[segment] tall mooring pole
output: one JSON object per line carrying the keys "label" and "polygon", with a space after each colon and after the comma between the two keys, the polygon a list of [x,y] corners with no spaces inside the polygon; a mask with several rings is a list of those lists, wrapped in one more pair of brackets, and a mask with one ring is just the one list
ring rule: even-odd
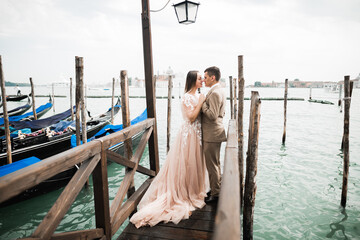
{"label": "tall mooring pole", "polygon": [[[142,22],[143,48],[144,56],[145,84],[146,90],[147,114],[148,118],[156,118],[156,98],[154,88],[153,71],[152,48],[151,34],[150,11],[149,0],[142,0],[142,15],[141,13]],[[157,173],[159,170],[158,140],[157,137],[157,126],[155,120],[153,131],[148,141],[149,147],[150,169],[155,171]]]}

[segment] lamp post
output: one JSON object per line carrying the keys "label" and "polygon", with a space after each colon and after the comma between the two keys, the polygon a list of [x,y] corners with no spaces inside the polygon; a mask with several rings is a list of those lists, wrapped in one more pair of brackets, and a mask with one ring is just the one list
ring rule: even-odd
{"label": "lamp post", "polygon": [[[143,49],[144,57],[145,84],[146,90],[147,114],[148,118],[156,118],[156,100],[154,88],[153,71],[152,45],[151,38],[150,10],[149,4],[149,0],[142,0],[142,15],[141,13],[142,21]],[[151,135],[148,142],[149,147],[150,169],[155,171],[157,173],[159,169],[158,140],[157,139],[157,126],[155,121],[152,134]]]}
{"label": "lamp post", "polygon": [[[149,0],[141,0],[142,4],[142,12],[141,16],[142,20],[142,24],[143,46],[144,60],[145,82],[146,92],[147,112],[148,118],[156,118],[156,102],[155,89],[153,75],[153,66],[152,47],[151,32],[150,13],[150,9]],[[198,4],[190,1],[185,1],[174,5],[175,11],[178,18],[179,23],[187,24],[194,23],[196,19]],[[150,169],[155,171],[157,173],[159,170],[158,140],[157,137],[157,126],[155,121],[153,131],[149,139],[149,147]]]}

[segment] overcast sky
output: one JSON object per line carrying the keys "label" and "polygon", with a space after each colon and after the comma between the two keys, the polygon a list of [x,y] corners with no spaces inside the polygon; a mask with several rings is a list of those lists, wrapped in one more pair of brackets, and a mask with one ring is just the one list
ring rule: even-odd
{"label": "overcast sky", "polygon": [[[237,55],[244,55],[244,72],[246,85],[259,81],[266,82],[299,79],[305,81],[339,81],[346,75],[356,78],[360,72],[360,0],[201,0],[196,23],[189,25],[178,24],[172,5],[181,1],[171,1],[164,10],[151,14],[154,74],[165,72],[170,66],[175,73],[186,73],[190,70],[203,70],[209,66],[216,65],[222,70],[222,77],[237,76]],[[28,82],[28,78],[32,77],[35,84],[39,84],[66,81],[75,74],[75,56],[84,57],[84,81],[89,84],[111,82],[112,77],[119,78],[120,70],[127,70],[129,76],[143,78],[144,74],[142,44],[141,9],[141,0],[0,0],[0,50],[5,80],[16,82]],[[150,0],[150,8],[154,10],[162,8],[168,0]]]}

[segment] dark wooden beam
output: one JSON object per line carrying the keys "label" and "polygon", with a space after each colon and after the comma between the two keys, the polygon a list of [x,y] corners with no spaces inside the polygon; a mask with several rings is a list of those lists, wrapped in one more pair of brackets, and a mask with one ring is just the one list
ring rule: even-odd
{"label": "dark wooden beam", "polygon": [[39,237],[43,239],[48,239],[52,236],[54,232],[66,213],[69,209],[78,194],[88,179],[90,175],[93,171],[100,159],[100,154],[96,154],[93,158],[88,160],[83,163],[67,185],[55,203],[51,208],[43,220],[36,229],[32,236],[33,237]]}
{"label": "dark wooden beam", "polygon": [[[144,59],[145,81],[146,92],[147,112],[148,118],[156,118],[156,104],[155,89],[153,77],[153,68],[152,47],[151,32],[150,11],[149,0],[142,0],[142,23],[143,45]],[[151,135],[149,141],[149,148],[150,168],[157,173],[159,170],[159,160],[158,147],[157,128],[155,120],[153,133]]]}

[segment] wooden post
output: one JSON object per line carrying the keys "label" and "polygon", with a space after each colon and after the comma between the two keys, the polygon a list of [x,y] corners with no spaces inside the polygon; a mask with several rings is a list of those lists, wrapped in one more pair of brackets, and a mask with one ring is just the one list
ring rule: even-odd
{"label": "wooden post", "polygon": [[81,115],[82,131],[81,132],[83,144],[87,143],[87,134],[86,117],[87,113],[86,110],[86,106],[85,102],[84,91],[86,91],[86,88],[85,90],[83,89],[87,87],[85,85],[84,87],[83,74],[83,59],[81,56],[81,60],[80,77],[80,91],[81,111]]}
{"label": "wooden post", "polygon": [[9,122],[7,109],[6,92],[5,85],[5,81],[3,73],[2,61],[2,57],[0,54],[0,81],[1,87],[3,112],[4,124],[6,140],[7,156],[7,163],[10,164],[12,163],[12,154],[10,133],[9,126]]}
{"label": "wooden post", "polygon": [[243,205],[244,183],[244,166],[243,145],[243,119],[244,97],[244,86],[243,65],[243,56],[241,55],[239,56],[238,57],[238,82],[239,90],[238,99],[239,103],[238,108],[238,122],[237,120],[238,128],[238,160],[239,172],[240,192],[240,208],[241,210]]}
{"label": "wooden post", "polygon": [[284,127],[283,132],[282,143],[284,146],[286,139],[286,124],[287,108],[287,103],[288,87],[288,79],[285,79],[285,86],[284,103]]}
{"label": "wooden post", "polygon": [[106,235],[106,239],[111,239],[111,223],[110,214],[109,197],[109,193],[107,169],[107,159],[106,150],[102,143],[101,148],[101,159],[98,163],[94,170],[92,175],[93,181],[93,185],[95,212],[96,228],[100,228],[104,229],[104,235]]}
{"label": "wooden post", "polygon": [[[350,81],[350,99],[352,97],[353,83],[353,81]],[[341,150],[344,150],[344,143],[345,139],[344,141],[345,137],[345,134],[343,134],[341,148]],[[345,87],[344,90],[345,92]],[[344,94],[345,96],[345,93]],[[351,104],[351,101],[350,102]]]}
{"label": "wooden post", "polygon": [[[150,10],[149,0],[142,0],[142,26],[143,44],[144,60],[145,80],[146,92],[147,112],[148,118],[156,118],[156,100],[154,87],[153,72],[152,48],[151,35]],[[157,132],[157,125],[155,120],[153,131],[148,141],[149,147],[150,169],[158,173],[159,169],[158,139]]]}
{"label": "wooden post", "polygon": [[[129,87],[128,82],[127,71],[123,70],[120,72],[121,84],[120,82],[121,90],[121,99],[122,107],[121,105],[122,113],[122,117],[123,129],[130,126],[131,124],[129,106]],[[132,142],[131,138],[124,141],[124,157],[130,160],[132,157]],[[132,197],[131,196],[135,191],[134,179],[132,179],[127,193],[128,198]],[[131,168],[127,168],[126,167],[125,172],[131,172],[132,170]]]}
{"label": "wooden post", "polygon": [[249,127],[248,148],[246,162],[246,177],[245,184],[244,205],[243,228],[243,239],[253,239],[253,226],[254,212],[256,193],[257,188],[256,181],[257,169],[258,147],[258,142],[260,119],[260,109],[261,103],[259,95],[257,91],[252,91]]}
{"label": "wooden post", "polygon": [[112,96],[111,111],[111,124],[114,124],[114,101],[115,85],[115,78],[111,79],[113,80],[112,83]]}
{"label": "wooden post", "polygon": [[52,83],[52,98],[53,106],[52,106],[53,108],[53,112],[55,112],[55,104],[54,89],[54,83]]}
{"label": "wooden post", "polygon": [[350,108],[351,99],[350,92],[350,83],[349,76],[345,76],[344,81],[344,121],[343,148],[343,157],[344,161],[343,172],[343,180],[342,189],[341,202],[341,206],[344,207],[346,206],[347,194],[348,183],[349,171],[349,130]]}
{"label": "wooden post", "polygon": [[72,82],[72,78],[70,78],[70,101],[71,117],[72,122],[74,119],[73,104],[73,91]]}
{"label": "wooden post", "polygon": [[237,116],[237,79],[235,78],[233,78],[233,82],[234,94],[233,96],[234,100],[233,99],[234,105],[234,113],[233,115],[235,120]]}
{"label": "wooden post", "polygon": [[29,79],[30,81],[31,88],[32,104],[34,119],[35,120],[37,120],[36,108],[35,105],[36,107],[35,102],[34,88],[31,76]]}
{"label": "wooden post", "polygon": [[81,108],[80,110],[81,102],[81,93],[80,76],[82,71],[81,68],[83,67],[82,62],[82,58],[77,56],[75,57],[76,67],[76,91],[75,95],[76,115],[76,144],[78,147],[81,143],[80,136],[80,114]]}
{"label": "wooden post", "polygon": [[313,99],[312,98],[312,86],[310,86],[310,89],[309,100]]}
{"label": "wooden post", "polygon": [[168,103],[167,120],[167,152],[169,151],[170,147],[170,141],[171,123],[171,111],[172,93],[172,77],[170,74],[168,77]]}
{"label": "wooden post", "polygon": [[233,110],[233,83],[232,76],[229,76],[230,93],[230,107],[231,119],[234,119]]}

